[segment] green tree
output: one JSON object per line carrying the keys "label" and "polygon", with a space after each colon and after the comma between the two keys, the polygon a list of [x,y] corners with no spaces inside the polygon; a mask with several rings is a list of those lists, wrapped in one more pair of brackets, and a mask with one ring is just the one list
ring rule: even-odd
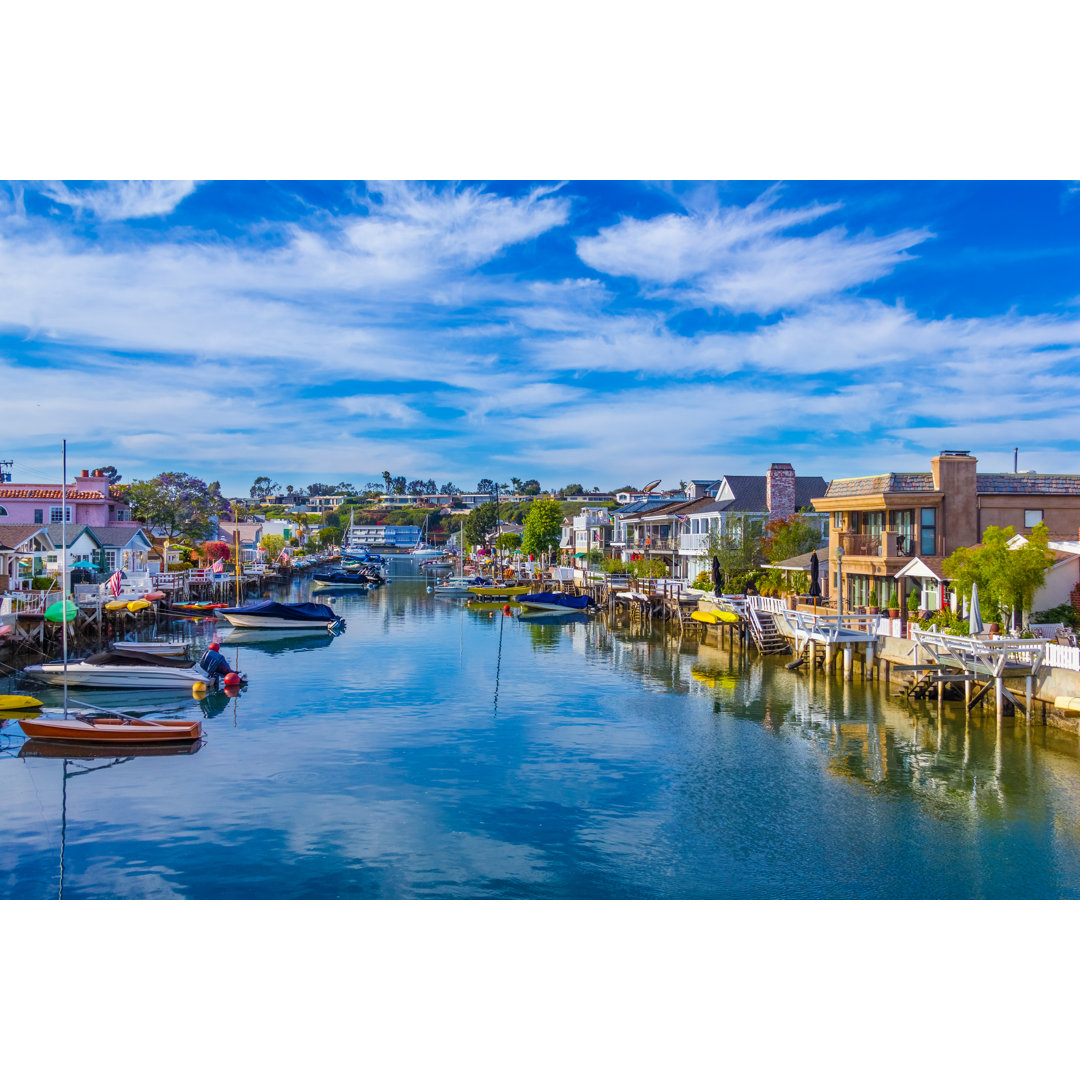
{"label": "green tree", "polygon": [[524,530],[522,534],[521,548],[524,553],[538,556],[548,553],[557,548],[561,537],[563,514],[561,504],[551,500],[539,500],[532,503],[524,522]]}
{"label": "green tree", "polygon": [[340,544],[343,536],[343,528],[331,524],[320,529],[318,533],[318,538],[320,545],[324,547],[335,546]]}
{"label": "green tree", "polygon": [[477,493],[482,494],[495,494],[497,487],[493,480],[487,478],[483,478],[478,483],[476,489]]}
{"label": "green tree", "polygon": [[724,591],[742,590],[760,563],[762,524],[759,519],[740,514],[730,514],[725,517],[722,530],[710,527],[705,547],[706,553],[710,560],[715,557],[719,563]]}
{"label": "green tree", "polygon": [[271,561],[275,561],[285,547],[285,541],[283,537],[275,534],[263,536],[261,542],[263,548]]}
{"label": "green tree", "polygon": [[765,562],[774,563],[786,560],[813,550],[822,543],[820,528],[815,519],[811,519],[798,512],[788,517],[769,522],[765,526],[762,542],[762,557]]}
{"label": "green tree", "polygon": [[520,547],[522,539],[520,534],[511,532],[502,534],[496,539],[497,548],[512,551]]}
{"label": "green tree", "polygon": [[559,494],[563,499],[586,493],[584,487],[579,483],[573,483],[575,484],[566,485]]}
{"label": "green tree", "polygon": [[250,489],[250,497],[257,498],[266,499],[270,497],[275,491],[280,490],[280,485],[271,481],[268,476],[258,476],[255,480]]}
{"label": "green tree", "polygon": [[536,496],[540,494],[541,488],[539,481],[535,479],[531,479],[521,483],[520,493],[526,495]]}
{"label": "green tree", "polygon": [[392,493],[393,481],[393,476],[388,470],[384,470],[381,474],[385,489],[385,493],[388,494]]}
{"label": "green tree", "polygon": [[981,544],[971,548],[959,548],[944,560],[942,573],[954,583],[961,597],[969,597],[973,583],[978,583],[980,610],[984,617],[1000,623],[1014,622],[1016,613],[1030,610],[1035,594],[1045,581],[1046,572],[1054,564],[1054,557],[1048,547],[1048,533],[1045,525],[1040,523],[1032,531],[1025,544],[1010,547],[1009,542],[1016,536],[1013,528],[988,527],[984,532]]}
{"label": "green tree", "polygon": [[122,478],[121,475],[112,464],[98,469],[105,477],[109,481],[110,485],[119,484]]}
{"label": "green tree", "polygon": [[136,481],[126,486],[124,497],[131,507],[133,516],[172,542],[179,539],[198,544],[213,532],[213,518],[223,510],[226,504],[219,494],[220,484],[207,485],[204,481],[186,473],[164,472],[149,481]]}
{"label": "green tree", "polygon": [[499,509],[494,501],[481,504],[476,507],[464,518],[464,533],[467,543],[475,547],[485,545],[487,535],[497,523]]}

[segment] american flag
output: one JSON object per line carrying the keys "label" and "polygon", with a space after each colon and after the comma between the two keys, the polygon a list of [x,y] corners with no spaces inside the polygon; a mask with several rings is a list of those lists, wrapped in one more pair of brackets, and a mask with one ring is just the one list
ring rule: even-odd
{"label": "american flag", "polygon": [[216,573],[220,573],[224,572],[224,565],[223,560],[219,558],[219,559],[214,562],[212,566],[212,572]]}
{"label": "american flag", "polygon": [[108,580],[107,584],[114,597],[119,596],[121,590],[122,574],[118,569]]}

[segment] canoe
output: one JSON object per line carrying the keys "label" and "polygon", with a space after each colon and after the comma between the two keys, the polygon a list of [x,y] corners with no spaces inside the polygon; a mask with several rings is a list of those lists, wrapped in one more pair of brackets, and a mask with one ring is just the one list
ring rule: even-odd
{"label": "canoe", "polygon": [[42,707],[42,702],[38,699],[30,696],[22,695],[0,695],[0,711],[9,711],[31,709]]}
{"label": "canoe", "polygon": [[202,738],[202,721],[127,719],[110,716],[78,715],[60,718],[20,719],[18,722],[27,738],[82,743],[137,744],[179,742],[189,742]]}

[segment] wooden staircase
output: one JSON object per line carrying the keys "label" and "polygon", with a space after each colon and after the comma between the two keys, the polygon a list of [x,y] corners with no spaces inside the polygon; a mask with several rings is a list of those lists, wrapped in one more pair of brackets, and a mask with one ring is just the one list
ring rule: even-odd
{"label": "wooden staircase", "polygon": [[751,636],[760,653],[765,654],[777,654],[789,652],[788,642],[779,634],[770,611],[747,605],[746,615],[750,630]]}

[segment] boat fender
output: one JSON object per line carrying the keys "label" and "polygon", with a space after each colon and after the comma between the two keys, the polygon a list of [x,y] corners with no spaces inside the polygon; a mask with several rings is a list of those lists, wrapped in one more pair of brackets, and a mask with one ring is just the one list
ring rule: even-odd
{"label": "boat fender", "polygon": [[430,594],[434,591],[433,590],[431,586],[427,587],[426,591],[429,595]]}
{"label": "boat fender", "polygon": [[233,687],[241,685],[241,677],[238,673],[233,671],[225,675],[223,681],[225,687]]}
{"label": "boat fender", "polygon": [[192,684],[192,695],[197,698],[205,696],[208,690],[207,684],[203,682],[196,682]]}
{"label": "boat fender", "polygon": [[504,604],[503,613],[506,617],[512,614],[511,608],[509,603]]}

